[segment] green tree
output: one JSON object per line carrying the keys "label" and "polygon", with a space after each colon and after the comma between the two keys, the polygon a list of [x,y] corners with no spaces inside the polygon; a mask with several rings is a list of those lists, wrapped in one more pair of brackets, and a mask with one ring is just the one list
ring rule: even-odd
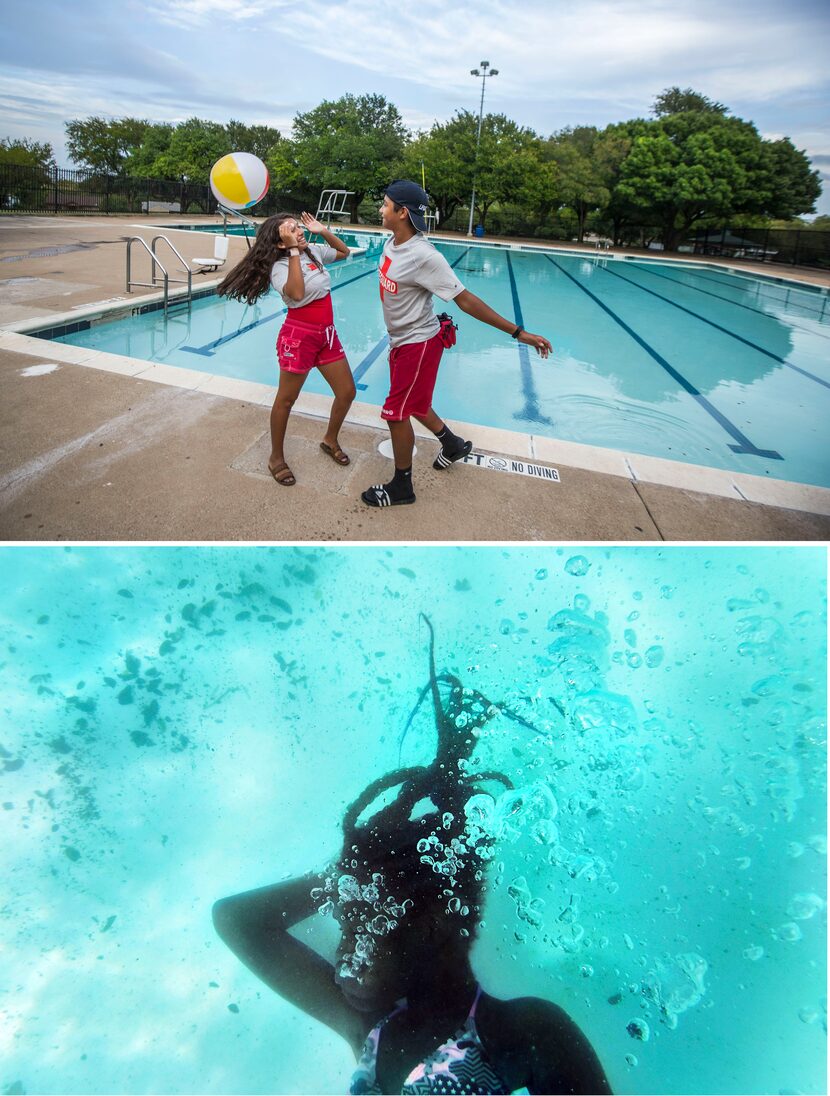
{"label": "green tree", "polygon": [[180,178],[180,173],[166,175],[164,171],[169,170],[169,159],[162,162],[162,157],[168,152],[174,130],[173,125],[166,123],[156,123],[148,126],[141,143],[129,156],[124,167],[125,173],[133,177],[139,177],[159,179],[166,178]]}
{"label": "green tree", "polygon": [[445,222],[459,206],[468,203],[472,189],[476,118],[468,112],[462,110],[445,123],[434,123],[429,133],[420,133],[406,146],[400,166],[399,175],[420,182],[422,178],[422,164],[425,187],[438,214],[439,223]]}
{"label": "green tree", "polygon": [[39,143],[25,139],[1,138],[0,143],[0,164],[36,168],[45,173],[55,166],[52,146],[48,143]]}
{"label": "green tree", "polygon": [[[337,188],[352,191],[351,216],[356,219],[358,206],[367,194],[379,195],[392,177],[393,166],[400,163],[408,135],[397,108],[379,94],[355,96],[348,94],[335,101],[325,100],[312,110],[294,116],[290,166],[285,164],[287,174],[298,185],[312,192],[318,192],[325,188]],[[278,176],[279,185],[286,186],[284,176]]]}
{"label": "green tree", "polygon": [[737,213],[765,212],[772,202],[772,184],[763,143],[753,124],[712,111],[688,111],[670,115],[651,122],[637,122],[630,152],[622,165],[614,196],[622,205],[639,210],[644,221],[659,225],[664,246],[672,251],[686,232],[703,218],[716,217],[723,220]]}
{"label": "green tree", "polygon": [[476,210],[479,224],[485,225],[488,211],[496,203],[515,202],[527,187],[527,178],[540,171],[540,140],[533,130],[520,126],[502,114],[489,114],[483,119],[476,175]]}
{"label": "green tree", "polygon": [[98,115],[84,120],[73,120],[65,124],[67,149],[73,162],[94,172],[119,175],[130,156],[138,149],[150,124],[148,121],[128,117],[120,119],[108,120]]}
{"label": "green tree", "polygon": [[234,119],[227,122],[226,131],[229,152],[234,151],[246,152],[256,156],[265,161],[273,149],[282,139],[280,132],[276,128],[265,125],[247,125]]}
{"label": "green tree", "polygon": [[5,208],[40,209],[44,190],[52,181],[51,173],[55,166],[52,147],[47,143],[40,143],[24,139],[2,138],[0,142],[0,165],[22,169],[6,173],[3,192],[0,199]]}
{"label": "green tree", "polygon": [[691,111],[696,112],[709,112],[724,115],[728,113],[727,107],[690,88],[681,90],[677,85],[663,90],[655,99],[652,110],[655,115],[659,117]]}
{"label": "green tree", "polygon": [[811,169],[811,164],[805,152],[795,148],[788,137],[780,140],[764,142],[770,197],[765,211],[768,215],[779,218],[790,218],[800,213],[814,212],[816,202],[822,191],[819,171]]}
{"label": "green tree", "polygon": [[211,167],[219,158],[234,150],[229,147],[226,129],[222,124],[200,119],[194,117],[178,125],[172,133],[168,147],[157,157],[156,164],[162,178],[185,180],[192,183],[208,184]]}
{"label": "green tree", "polygon": [[558,166],[558,189],[561,202],[573,210],[576,217],[578,240],[583,241],[588,214],[605,207],[610,199],[608,180],[609,166],[606,162],[607,154],[605,148],[600,154],[599,131],[594,127],[583,126],[574,128],[568,127],[551,137],[546,145],[546,153]]}

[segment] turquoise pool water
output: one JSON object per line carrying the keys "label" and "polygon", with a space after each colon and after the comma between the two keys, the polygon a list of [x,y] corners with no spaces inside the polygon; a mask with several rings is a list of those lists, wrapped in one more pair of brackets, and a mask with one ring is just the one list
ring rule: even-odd
{"label": "turquoise pool water", "polygon": [[[633,262],[546,252],[438,243],[466,286],[504,315],[552,338],[556,354],[547,361],[455,309],[459,330],[458,344],[444,359],[435,398],[436,407],[447,418],[797,482],[830,487],[830,451],[825,424],[830,420],[830,308],[826,292],[714,270],[651,261]],[[210,298],[196,301],[191,312],[168,318],[157,312],[97,325],[62,337],[63,341],[216,374],[276,383],[274,340],[285,309],[274,294],[252,307]],[[366,254],[333,269],[335,320],[353,367],[361,401],[382,405],[388,380],[386,337],[377,296],[376,267],[380,236]],[[307,383],[311,391],[328,392],[323,379],[313,374]]]}
{"label": "turquoise pool water", "polygon": [[[53,548],[1,550],[4,723],[0,743],[4,939],[0,1037],[0,1085],[4,1093],[340,1093],[354,1064],[345,1043],[258,983],[218,941],[209,918],[214,899],[320,866],[336,852],[343,809],[369,781],[399,766],[399,739],[427,675],[426,611],[436,627],[436,664],[533,723],[534,731],[503,717],[490,722],[475,752],[481,767],[502,769],[519,787],[544,782],[559,809],[544,831],[515,817],[494,858],[474,967],[485,988],[501,996],[535,994],[561,1003],[592,1039],[616,1093],[825,1093],[826,1079],[826,551],[820,548],[360,548]],[[434,731],[424,707],[403,742],[404,765],[431,758]],[[308,923],[310,943],[331,954],[335,923],[320,918]],[[374,592],[370,613],[354,601],[355,589]],[[648,1042],[628,1033],[632,1019],[648,1024]]]}

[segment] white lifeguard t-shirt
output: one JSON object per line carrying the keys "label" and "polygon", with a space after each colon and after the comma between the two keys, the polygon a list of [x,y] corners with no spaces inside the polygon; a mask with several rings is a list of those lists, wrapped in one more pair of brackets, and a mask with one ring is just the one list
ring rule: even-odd
{"label": "white lifeguard t-shirt", "polygon": [[380,294],[384,318],[392,347],[406,344],[423,342],[431,338],[438,332],[440,325],[434,313],[432,301],[433,293],[446,302],[453,299],[465,289],[446,260],[423,235],[417,234],[398,246],[391,237],[385,245],[379,267]]}
{"label": "white lifeguard t-shirt", "polygon": [[323,264],[331,264],[337,260],[338,252],[327,245],[315,244],[309,248],[301,251],[299,256],[304,282],[305,294],[301,300],[294,300],[286,296],[284,292],[289,273],[289,257],[281,258],[273,265],[270,277],[272,285],[280,294],[288,308],[298,308],[325,297],[330,291],[331,279]]}

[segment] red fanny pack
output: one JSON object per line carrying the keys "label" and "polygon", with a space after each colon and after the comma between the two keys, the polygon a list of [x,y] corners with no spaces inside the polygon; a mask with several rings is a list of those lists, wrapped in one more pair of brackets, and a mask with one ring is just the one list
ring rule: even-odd
{"label": "red fanny pack", "polygon": [[451,316],[445,312],[436,316],[440,324],[439,333],[442,343],[445,348],[452,348],[456,343],[456,337],[457,325],[455,325]]}

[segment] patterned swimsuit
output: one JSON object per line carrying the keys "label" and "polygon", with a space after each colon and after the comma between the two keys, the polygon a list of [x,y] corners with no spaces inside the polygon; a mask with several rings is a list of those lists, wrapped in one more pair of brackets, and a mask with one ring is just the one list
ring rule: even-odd
{"label": "patterned swimsuit", "polygon": [[[418,1094],[507,1094],[511,1091],[494,1070],[488,1061],[476,1028],[475,1013],[482,990],[478,987],[472,1007],[462,1028],[422,1063],[414,1068],[405,1080],[402,1090],[403,1096],[414,1096]],[[377,1024],[367,1036],[350,1088],[351,1096],[379,1096],[383,1093],[376,1076],[377,1057],[381,1033],[387,1022],[407,1008],[406,1001],[401,1001],[395,1010]]]}

